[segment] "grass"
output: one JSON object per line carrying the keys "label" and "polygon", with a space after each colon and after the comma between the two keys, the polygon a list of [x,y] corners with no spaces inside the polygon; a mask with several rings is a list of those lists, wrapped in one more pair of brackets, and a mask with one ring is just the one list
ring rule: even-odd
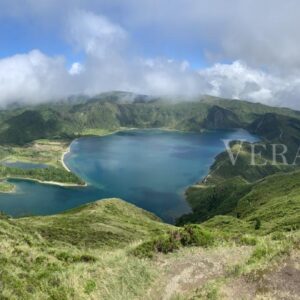
{"label": "grass", "polygon": [[107,129],[95,128],[88,128],[84,129],[81,133],[80,131],[80,135],[85,136],[104,136],[110,134],[114,132],[114,130]]}
{"label": "grass", "polygon": [[[85,205],[57,215],[40,217],[29,217],[14,219],[0,214],[0,267],[1,299],[142,299],[149,289],[164,278],[164,269],[159,261],[162,259],[175,264],[183,252],[185,261],[190,257],[189,264],[194,262],[195,257],[205,260],[205,255],[225,251],[230,258],[230,249],[241,249],[238,253],[244,253],[245,246],[250,252],[248,259],[231,268],[226,277],[247,276],[254,278],[278,262],[300,243],[298,232],[277,232],[267,235],[260,235],[253,229],[249,229],[250,234],[235,233],[241,225],[240,221],[234,223],[233,218],[223,219],[222,226],[218,227],[213,224],[222,224],[213,219],[199,225],[187,225],[183,227],[176,227],[163,223],[154,215],[118,199],[108,199]],[[210,295],[211,299],[218,296],[218,289],[223,277],[210,278],[201,289],[192,294],[197,297]],[[187,299],[179,293],[178,299]],[[201,256],[194,256],[199,250]],[[164,255],[165,259],[160,256],[157,262],[158,255]]]}
{"label": "grass", "polygon": [[114,248],[120,248],[126,246],[130,243],[135,241],[160,234],[173,226],[162,223],[155,216],[124,201],[113,199],[115,200],[103,200],[85,205],[75,209],[70,210],[64,213],[51,216],[33,217],[18,219],[18,223],[29,231],[33,230],[50,242],[66,242],[74,245],[78,247],[99,248],[99,247],[109,249]]}
{"label": "grass", "polygon": [[[53,216],[12,219],[0,214],[0,299],[128,299],[143,298],[155,280],[162,280],[162,268],[155,260],[168,252],[165,259],[173,258],[184,249],[188,254],[191,248],[218,247],[218,251],[227,248],[251,249],[251,253],[246,261],[234,266],[226,276],[247,276],[255,280],[263,273],[268,271],[299,245],[300,206],[300,172],[268,176],[280,172],[289,172],[294,169],[283,165],[272,166],[268,153],[263,154],[270,162],[265,166],[249,167],[250,155],[248,143],[243,146],[237,165],[233,168],[226,153],[219,154],[206,181],[212,185],[192,187],[188,190],[187,197],[193,209],[193,213],[181,218],[178,224],[197,223],[203,222],[201,226],[190,224],[180,228],[162,223],[153,215],[120,200],[108,200],[97,202]],[[44,163],[49,165],[48,169],[27,171],[1,166],[0,177],[19,177],[62,182],[79,183],[80,179],[63,169],[60,160],[70,141],[77,136],[88,135],[104,135],[124,127],[150,128],[154,127],[201,131],[207,127],[212,129],[232,126],[246,128],[271,142],[283,142],[293,149],[299,142],[299,113],[288,109],[272,108],[258,104],[218,99],[208,97],[202,101],[198,99],[183,103],[169,103],[160,98],[145,104],[143,96],[133,103],[122,102],[124,93],[113,93],[76,104],[43,105],[27,110],[23,108],[5,112],[5,118],[0,119],[0,160]],[[203,285],[193,298],[215,299],[219,297],[220,281],[213,279]],[[12,187],[1,181],[0,190],[9,191]],[[237,143],[232,143],[233,151],[237,151]]]}
{"label": "grass", "polygon": [[13,192],[14,190],[14,185],[9,183],[9,182],[4,181],[0,181],[0,192],[5,193]]}
{"label": "grass", "polygon": [[151,261],[141,260],[126,254],[132,245],[140,240],[149,238],[170,230],[171,226],[165,224],[151,214],[120,200],[113,199],[96,202],[59,215],[44,217],[31,217],[16,219],[11,219],[0,215],[0,267],[1,299],[44,299],[48,298],[57,299],[133,299],[138,296],[143,296],[144,291],[157,274]]}
{"label": "grass", "polygon": [[62,154],[67,150],[70,141],[66,140],[53,140],[44,139],[40,140],[37,140],[24,146],[0,146],[0,161],[19,162],[25,162],[46,164],[55,167],[62,168],[61,161]]}
{"label": "grass", "polygon": [[160,252],[166,254],[170,252],[177,250],[182,247],[191,246],[206,247],[214,245],[214,237],[211,232],[202,228],[198,225],[187,225],[182,228],[168,232],[163,235],[153,238],[141,244],[134,249],[131,253],[138,257],[143,257],[152,258],[156,254]]}
{"label": "grass", "polygon": [[[260,299],[268,298],[273,299],[281,292],[280,287],[278,289],[274,283],[270,291],[270,286],[264,286],[265,282],[272,273],[285,266],[284,262],[289,259],[290,255],[299,249],[300,236],[299,231],[282,235],[279,239],[274,239],[272,235],[268,236],[256,236],[246,235],[242,238],[246,246],[241,246],[235,242],[232,244],[227,242],[218,245],[216,249],[221,252],[225,250],[236,249],[240,247],[241,251],[245,251],[249,253],[242,258],[237,258],[236,262],[231,263],[224,261],[226,270],[224,273],[210,278],[199,287],[193,290],[190,290],[185,293],[179,293],[171,299],[187,299],[191,300],[202,299],[234,299],[238,297],[242,298],[251,299],[256,296]],[[297,298],[296,293],[289,296]],[[235,292],[231,295],[230,290]],[[287,277],[281,280],[288,280]]]}
{"label": "grass", "polygon": [[257,276],[261,276],[271,270],[275,266],[279,264],[284,259],[289,256],[292,251],[299,249],[300,242],[300,238],[299,231],[288,233],[282,233],[274,232],[273,234],[261,236],[250,236],[245,235],[244,239],[249,245],[253,246],[251,254],[249,258],[244,264],[237,266],[236,271],[236,275],[246,275],[254,280],[258,280]]}
{"label": "grass", "polygon": [[0,155],[1,161],[12,162],[38,163],[48,165],[48,168],[34,169],[28,170],[4,166],[5,165],[0,165],[0,178],[22,178],[39,180],[41,181],[56,182],[64,184],[73,184],[84,185],[84,182],[74,174],[66,171],[61,162],[62,154],[66,151],[70,141],[60,140],[50,140],[44,139],[42,140],[38,140],[23,147],[17,146],[0,146]]}
{"label": "grass", "polygon": [[209,185],[204,189],[194,188],[190,188],[187,193],[187,199],[192,206],[193,212],[180,218],[178,222],[179,224],[208,221],[204,223],[208,227],[221,229],[223,227],[236,233],[241,232],[250,232],[256,229],[256,234],[267,234],[276,231],[287,231],[299,229],[300,223],[300,172],[293,172],[289,173],[276,174],[251,184],[245,183],[239,180],[230,179],[210,186]]}

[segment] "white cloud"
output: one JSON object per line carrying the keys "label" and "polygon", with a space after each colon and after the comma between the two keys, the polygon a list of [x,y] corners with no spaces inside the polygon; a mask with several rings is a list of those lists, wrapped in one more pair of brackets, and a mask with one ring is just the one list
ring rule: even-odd
{"label": "white cloud", "polygon": [[123,46],[126,40],[127,36],[126,32],[123,28],[118,25],[113,23],[103,16],[94,14],[94,13],[86,11],[76,10],[70,16],[68,20],[67,29],[68,36],[70,40],[74,43],[76,47],[85,51],[87,55],[100,57],[98,58],[102,59],[107,57],[106,56],[110,54],[110,52]]}
{"label": "white cloud", "polygon": [[39,102],[65,95],[69,92],[68,74],[64,65],[64,59],[60,57],[56,57],[52,58],[45,55],[38,50],[34,50],[26,54],[16,55],[8,58],[0,59],[0,92],[1,105],[6,104],[11,101],[18,101]]}
{"label": "white cloud", "polygon": [[69,70],[69,74],[74,75],[78,75],[84,71],[84,67],[81,63],[77,62],[76,62],[72,64],[70,69]]}
{"label": "white cloud", "polygon": [[[280,44],[272,28],[271,24],[281,24],[287,15],[283,12],[278,15],[279,19],[267,24],[263,22],[261,12],[254,13],[253,5],[247,0],[250,12],[246,14],[246,6],[242,4],[237,5],[230,10],[219,10],[222,6],[220,1],[212,0],[216,7],[211,4],[190,0],[186,10],[182,10],[181,22],[177,23],[180,16],[175,13],[184,3],[178,0],[174,1],[174,15],[164,14],[166,8],[163,1],[159,8],[146,0],[146,9],[143,13],[139,2],[128,1],[128,21],[124,15],[123,22],[129,28],[133,26],[148,26],[152,20],[151,26],[161,29],[161,36],[175,32],[179,40],[187,38],[196,40],[202,38],[218,46],[215,52],[207,50],[209,56],[232,58],[233,62],[228,64],[216,63],[209,67],[198,70],[193,70],[188,60],[181,61],[166,57],[145,57],[136,55],[131,34],[125,28],[103,16],[85,10],[74,9],[74,2],[66,1],[66,8],[62,6],[57,18],[68,13],[66,18],[57,22],[65,27],[65,36],[74,48],[85,53],[84,61],[74,63],[68,69],[63,57],[50,57],[37,50],[28,53],[0,59],[0,101],[1,105],[16,101],[38,102],[78,93],[94,94],[111,90],[125,90],[146,94],[180,95],[193,96],[199,94],[210,94],[223,97],[242,99],[276,105],[300,107],[300,72],[297,67],[300,60],[296,53],[300,42],[288,19],[283,29],[278,31],[282,36],[285,45]],[[36,6],[35,14],[50,18],[56,2],[54,1],[47,5]],[[252,24],[253,16],[257,16],[257,24]],[[291,12],[291,20],[295,21],[294,11]],[[20,14],[21,9],[14,11],[16,15]],[[227,6],[231,7],[232,1],[228,0]],[[99,6],[94,3],[96,12]],[[30,0],[31,6],[36,1]],[[257,2],[258,8],[263,6]],[[123,4],[117,3],[124,9]],[[283,7],[278,2],[278,7]],[[33,13],[29,9],[27,13]],[[258,66],[264,65],[263,69]]]}
{"label": "white cloud", "polygon": [[[300,67],[300,36],[298,30],[300,26],[300,2],[296,0],[283,1],[279,0],[245,0],[241,1],[233,0],[173,0],[171,7],[169,1],[165,0],[156,1],[150,0],[139,1],[135,0],[91,0],[87,1],[77,0],[0,0],[0,16],[31,20],[47,27],[55,27],[59,31],[70,13],[78,12],[78,32],[84,21],[80,17],[83,11],[90,15],[88,22],[82,27],[95,26],[91,23],[102,23],[102,28],[110,28],[111,22],[107,19],[112,19],[115,23],[119,23],[130,32],[135,31],[144,32],[142,38],[151,40],[155,35],[155,41],[158,46],[174,42],[179,46],[188,45],[199,50],[199,56],[202,51],[210,54],[210,57],[223,57],[232,60],[243,60],[249,65],[267,66],[271,68],[280,68],[295,69]],[[113,31],[120,31],[120,26],[114,24]],[[107,36],[101,29],[97,34]],[[101,15],[102,21],[96,15]]]}
{"label": "white cloud", "polygon": [[277,106],[288,106],[300,109],[299,97],[300,95],[300,78],[298,74],[293,73],[289,76],[284,77],[273,74],[252,68],[240,61],[236,61],[231,64],[215,64],[214,66],[198,71],[202,81],[206,83],[205,93],[216,96],[228,98],[241,99]]}
{"label": "white cloud", "polygon": [[210,85],[208,92],[213,95],[217,96],[221,96],[229,98],[257,100],[259,95],[264,95],[264,100],[271,100],[266,98],[269,94],[268,89],[275,79],[261,71],[249,68],[248,66],[240,61],[236,61],[231,64],[216,64],[212,67],[199,71],[200,77]]}

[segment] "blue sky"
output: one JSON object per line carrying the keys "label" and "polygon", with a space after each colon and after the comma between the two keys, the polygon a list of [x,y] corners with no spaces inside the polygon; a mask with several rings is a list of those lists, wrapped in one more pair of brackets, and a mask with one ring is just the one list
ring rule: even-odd
{"label": "blue sky", "polygon": [[[19,20],[14,18],[5,17],[0,19],[0,39],[1,43],[0,54],[0,58],[14,55],[17,53],[26,53],[34,49],[39,49],[44,53],[51,56],[62,55],[66,58],[67,64],[71,64],[75,61],[83,62],[85,58],[84,52],[76,50],[65,38],[64,33],[55,27],[41,26],[30,19],[23,19]],[[165,57],[180,61],[188,59],[192,67],[196,69],[206,67],[209,65],[203,54],[203,49],[210,47],[207,44],[195,43],[191,40],[181,41],[176,40],[176,37],[169,37],[169,39],[162,37],[158,30],[151,30],[147,29],[133,28],[130,33],[132,41],[135,45],[135,51],[138,53],[148,57]],[[108,16],[112,18],[117,16],[113,11]]]}
{"label": "blue sky", "polygon": [[218,0],[173,0],[172,2],[164,0],[88,0],[1,0],[0,5],[0,91],[0,106],[17,101],[38,102],[65,97],[72,94],[83,93],[91,95],[115,89],[129,90],[133,92],[164,95],[181,95],[187,98],[203,94],[261,102],[274,105],[299,107],[300,85],[300,37],[298,33],[300,22],[300,2],[295,0],[284,2],[277,0],[246,0],[242,1],[230,0],[226,1]]}

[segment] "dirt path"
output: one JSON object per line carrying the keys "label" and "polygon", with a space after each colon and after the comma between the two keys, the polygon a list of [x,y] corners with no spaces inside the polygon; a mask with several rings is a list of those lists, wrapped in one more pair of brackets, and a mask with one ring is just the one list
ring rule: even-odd
{"label": "dirt path", "polygon": [[296,250],[285,260],[268,272],[262,275],[258,280],[254,281],[247,277],[243,276],[232,278],[228,277],[228,270],[236,265],[246,262],[251,253],[251,247],[244,246],[238,247],[223,247],[212,249],[195,248],[191,249],[184,249],[175,254],[160,256],[156,262],[161,275],[155,284],[147,293],[146,299],[157,300],[184,299],[189,299],[194,293],[199,294],[207,284],[215,282],[221,279],[221,283],[218,289],[218,299],[237,299],[250,300],[257,299],[300,300],[300,251]]}
{"label": "dirt path", "polygon": [[192,291],[200,288],[210,281],[226,275],[228,268],[245,261],[249,257],[250,251],[250,247],[243,247],[220,248],[212,249],[204,249],[202,248],[186,249],[179,252],[174,256],[162,256],[158,262],[162,275],[159,280],[152,289],[148,293],[148,299],[163,300],[171,299],[177,295],[181,295],[188,294]]}
{"label": "dirt path", "polygon": [[228,284],[221,289],[221,299],[243,299],[248,300],[257,299],[300,300],[300,251],[294,251],[279,267],[275,267],[271,270],[262,276],[262,278],[256,282],[254,282],[244,277],[234,279]]}

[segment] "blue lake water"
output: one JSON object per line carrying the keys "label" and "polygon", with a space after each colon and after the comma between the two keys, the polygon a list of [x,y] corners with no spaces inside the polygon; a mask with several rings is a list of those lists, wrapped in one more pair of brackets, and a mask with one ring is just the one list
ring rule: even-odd
{"label": "blue lake water", "polygon": [[18,168],[25,169],[32,169],[47,168],[48,166],[49,165],[37,163],[21,162],[18,161],[14,162],[7,161],[3,161],[1,164],[8,167]]}
{"label": "blue lake water", "polygon": [[256,137],[243,130],[206,132],[201,134],[156,130],[133,130],[121,132],[103,137],[88,137],[75,140],[71,145],[71,151],[65,156],[65,162],[71,170],[88,183],[88,187],[77,187],[71,188],[42,184],[25,180],[8,180],[16,185],[16,193],[6,194],[0,194],[0,210],[15,216],[36,214],[43,215],[55,213],[103,198],[118,197],[154,213],[169,222],[173,222],[175,218],[191,210],[184,198],[184,191],[188,186],[201,180],[208,172],[210,166],[213,162],[215,156],[225,149],[222,139],[257,141]]}

